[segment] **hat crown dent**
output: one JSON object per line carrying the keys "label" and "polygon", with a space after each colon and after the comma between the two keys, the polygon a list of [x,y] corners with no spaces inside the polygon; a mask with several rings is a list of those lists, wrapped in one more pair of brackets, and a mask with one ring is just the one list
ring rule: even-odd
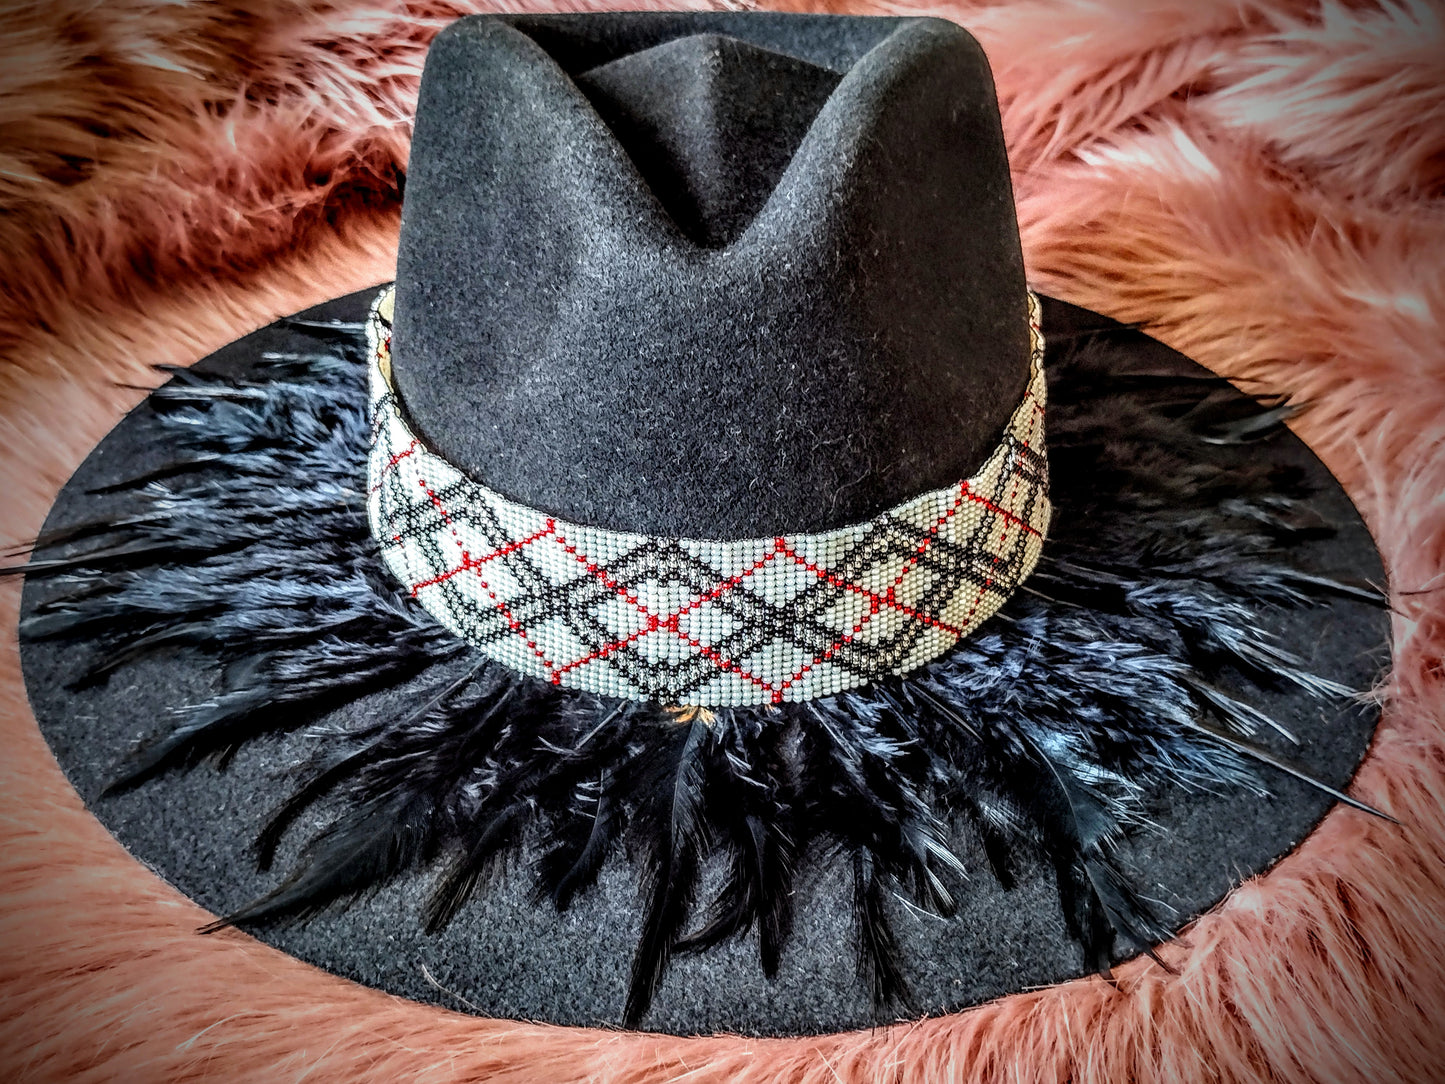
{"label": "hat crown dent", "polygon": [[804,137],[842,76],[832,70],[722,34],[704,33],[677,39],[617,59],[578,75],[575,81],[625,150],[650,190],[685,236],[704,248],[723,248],[737,239],[771,197]]}
{"label": "hat crown dent", "polygon": [[[935,19],[842,20],[738,14],[464,18],[437,37],[423,79],[398,265],[395,359],[397,392],[419,437],[469,476],[516,501],[584,524],[676,537],[757,537],[860,523],[909,498],[970,476],[994,449],[1027,384],[1029,347],[1023,268],[996,99],[984,54],[961,28]],[[756,167],[735,163],[714,193],[738,230],[720,245],[699,244],[671,214],[602,115],[612,110],[706,130],[673,85],[634,76],[716,48],[732,51],[719,82],[736,86],[761,66],[821,100],[793,150]],[[799,58],[817,32],[827,58],[847,68],[835,81]],[[865,24],[843,49],[837,23]],[[705,74],[692,85],[705,100],[710,91]],[[745,127],[747,116],[736,112],[723,126]]]}

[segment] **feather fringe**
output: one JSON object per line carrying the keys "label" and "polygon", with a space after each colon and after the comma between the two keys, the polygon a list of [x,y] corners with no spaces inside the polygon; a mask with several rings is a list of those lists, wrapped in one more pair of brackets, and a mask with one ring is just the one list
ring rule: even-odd
{"label": "feather fringe", "polygon": [[[1025,854],[1053,864],[1064,916],[1092,966],[1107,970],[1118,938],[1145,952],[1171,932],[1131,887],[1113,852],[1162,786],[1262,789],[1257,766],[1309,776],[1250,740],[1270,720],[1246,701],[1204,680],[1225,662],[1258,686],[1292,685],[1308,697],[1345,697],[1350,691],[1309,672],[1256,621],[1260,605],[1303,606],[1330,594],[1381,601],[1369,587],[1306,572],[1290,564],[1290,543],[1329,531],[1310,510],[1302,477],[1259,461],[1223,469],[1197,449],[1261,439],[1290,414],[1288,404],[1243,402],[1220,382],[1163,370],[1117,373],[1103,348],[1083,341],[1050,364],[1051,447],[1056,523],[1035,576],[994,618],[948,655],[905,677],[809,704],[711,710],[612,701],[512,674],[455,640],[385,575],[368,532],[363,485],[368,434],[360,325],[289,322],[309,348],[266,358],[254,378],[235,380],[182,371],[150,398],[172,458],[159,470],[106,488],[131,496],[127,515],[82,523],[39,540],[36,551],[63,553],[16,569],[60,587],[25,620],[23,636],[90,642],[94,656],[79,684],[102,680],[134,659],[177,644],[212,654],[224,669],[222,694],[192,706],[124,765],[113,786],[136,786],[156,772],[230,754],[259,734],[315,724],[351,701],[417,681],[416,710],[355,726],[316,726],[317,753],[257,839],[257,860],[268,867],[289,825],[322,796],[340,794],[343,812],[305,845],[297,866],[277,889],[216,925],[302,918],[357,897],[422,864],[443,869],[421,918],[431,931],[447,925],[507,857],[533,842],[536,899],[562,910],[593,884],[606,857],[620,850],[635,860],[647,900],[625,1008],[629,1027],[643,1019],[671,955],[704,950],[757,929],[761,967],[775,974],[793,921],[792,883],[801,862],[835,854],[851,868],[859,972],[879,1007],[908,1005],[906,970],[888,916],[892,894],[939,915],[952,912],[965,869],[946,841],[957,821],[971,826],[1001,883]],[[700,865],[715,854],[726,864],[723,885],[696,917]]]}

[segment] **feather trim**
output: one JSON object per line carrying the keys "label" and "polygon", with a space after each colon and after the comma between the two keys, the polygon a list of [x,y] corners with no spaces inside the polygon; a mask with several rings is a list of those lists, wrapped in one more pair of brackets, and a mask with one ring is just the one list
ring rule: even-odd
{"label": "feather trim", "polygon": [[[1260,606],[1303,607],[1331,594],[1381,601],[1368,587],[1308,572],[1291,563],[1291,544],[1329,531],[1309,509],[1302,477],[1259,460],[1225,470],[1197,452],[1201,444],[1259,440],[1288,414],[1281,404],[1242,405],[1220,382],[1163,370],[1119,373],[1104,350],[1083,344],[1050,367],[1056,525],[1034,577],[991,620],[947,655],[906,676],[806,704],[683,711],[556,688],[480,659],[405,595],[383,570],[367,527],[364,486],[368,425],[361,325],[290,322],[313,348],[265,358],[254,378],[235,380],[182,371],[150,398],[171,459],[146,475],[105,487],[130,498],[127,515],[78,524],[39,541],[36,551],[63,553],[16,569],[60,585],[24,622],[23,635],[90,643],[93,653],[80,682],[101,681],[133,659],[177,644],[209,654],[223,667],[223,693],[193,706],[123,765],[114,786],[137,786],[154,773],[230,752],[258,734],[309,725],[368,694],[420,681],[414,711],[348,728],[314,727],[316,755],[257,838],[258,861],[268,866],[291,823],[324,795],[339,795],[341,813],[305,846],[296,867],[278,889],[216,925],[299,918],[357,897],[418,866],[441,865],[443,873],[421,916],[430,930],[446,925],[506,858],[532,843],[536,898],[561,910],[592,885],[609,853],[632,855],[647,900],[626,1003],[626,1023],[640,1022],[672,954],[702,951],[757,929],[761,967],[775,974],[793,921],[793,879],[800,864],[834,854],[851,869],[859,972],[879,1006],[908,1004],[907,971],[888,918],[890,895],[947,915],[963,885],[963,865],[946,843],[955,822],[971,826],[1005,886],[1022,855],[1042,856],[1056,870],[1062,912],[1092,966],[1107,968],[1118,936],[1143,951],[1170,935],[1114,861],[1116,843],[1143,819],[1150,795],[1167,786],[1263,789],[1258,767],[1310,777],[1249,739],[1271,719],[1204,678],[1227,664],[1255,687],[1292,685],[1309,698],[1343,697],[1349,691],[1309,671],[1256,621]],[[715,854],[726,864],[722,887],[695,918],[700,863]]]}

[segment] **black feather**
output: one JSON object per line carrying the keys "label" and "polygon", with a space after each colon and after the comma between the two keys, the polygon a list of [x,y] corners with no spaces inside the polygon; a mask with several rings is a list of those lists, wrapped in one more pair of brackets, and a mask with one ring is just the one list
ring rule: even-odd
{"label": "black feather", "polygon": [[1399,823],[1395,818],[1358,799],[1323,782],[1301,767],[1253,743],[1210,726],[1200,720],[1192,720],[1187,724],[1191,729],[1206,735],[1231,750],[1293,777],[1327,794],[1336,800],[1368,814],[1393,823]]}
{"label": "black feather", "polygon": [[339,901],[349,901],[378,890],[434,848],[439,810],[418,793],[388,795],[368,801],[344,820],[325,829],[305,847],[296,870],[274,891],[203,928],[205,933],[241,923],[261,923],[279,919],[308,917]]}
{"label": "black feather", "polygon": [[700,815],[703,790],[703,757],[707,741],[707,726],[699,714],[689,724],[682,724],[661,751],[664,755],[657,770],[643,765],[641,798],[633,826],[641,828],[654,845],[647,880],[650,886],[638,947],[634,957],[623,1019],[625,1027],[636,1027],[650,1006],[659,980],[687,922],[696,887],[699,854],[706,841]]}
{"label": "black feather", "polygon": [[870,991],[873,1004],[878,1007],[897,1005],[907,1009],[912,1008],[912,993],[899,961],[899,948],[884,903],[884,887],[869,851],[861,849],[853,852],[853,876],[855,936],[858,974]]}
{"label": "black feather", "polygon": [[[354,775],[360,768],[376,761],[386,754],[391,740],[390,731],[373,725],[368,732],[382,731],[354,751],[332,757],[329,763],[314,769],[311,776],[270,818],[259,834],[256,845],[258,867],[263,871],[269,869],[282,836],[295,818],[343,781]],[[403,730],[425,719],[454,695],[479,676],[485,664],[477,664],[449,683],[414,712],[402,719],[395,729]],[[364,733],[354,732],[353,738],[365,737]]]}
{"label": "black feather", "polygon": [[[550,898],[558,911],[565,911],[578,893],[586,890],[595,882],[616,835],[617,819],[616,803],[608,791],[608,775],[603,771],[592,788],[580,788],[573,812],[567,815],[569,831],[558,832],[539,864],[537,898]],[[585,825],[585,833],[577,832],[577,821]]]}
{"label": "black feather", "polygon": [[736,723],[715,729],[716,755],[710,761],[705,791],[710,825],[722,848],[729,853],[729,871],[723,887],[709,910],[708,921],[700,930],[678,942],[676,952],[700,952],[758,927],[760,963],[767,977],[777,974],[783,944],[791,930],[792,914],[790,904],[797,857],[792,812],[798,802],[782,748],[788,729],[782,725],[744,727]]}

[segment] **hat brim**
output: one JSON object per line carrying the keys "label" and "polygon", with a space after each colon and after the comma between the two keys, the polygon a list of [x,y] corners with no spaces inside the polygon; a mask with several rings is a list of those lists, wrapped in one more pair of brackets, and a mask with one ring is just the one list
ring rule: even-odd
{"label": "hat brim", "polygon": [[[22,661],[34,715],[67,775],[101,821],[130,852],[213,913],[228,914],[273,888],[308,833],[324,825],[333,808],[321,803],[287,836],[273,873],[257,872],[252,849],[258,831],[286,791],[285,775],[313,753],[314,738],[300,731],[263,737],[240,747],[223,771],[168,772],[124,793],[101,796],[120,762],[171,710],[216,694],[220,674],[207,656],[178,650],[128,663],[102,684],[71,687],[83,661],[75,643],[23,640]],[[514,874],[473,899],[445,931],[427,935],[416,915],[433,875],[411,872],[343,910],[328,910],[304,923],[260,926],[252,931],[268,943],[324,969],[400,995],[499,1016],[571,1024],[618,1023],[640,917],[638,881],[625,860],[607,863],[597,886],[562,915],[535,903],[527,877]],[[815,862],[801,870],[796,890],[796,922],[776,980],[764,979],[747,939],[673,961],[644,1025],[678,1033],[816,1034],[872,1024],[878,1017],[843,945],[852,934],[851,896],[842,869]],[[1053,871],[1044,863],[1026,863],[1009,889],[979,868],[959,893],[959,911],[947,920],[896,907],[895,929],[918,1009],[938,1014],[1089,971],[1058,909]],[[1278,772],[1267,777],[1269,795],[1182,789],[1160,796],[1150,812],[1156,828],[1129,836],[1120,855],[1136,886],[1178,931],[1241,880],[1267,869],[1300,842],[1335,803],[1329,794]],[[1198,455],[1240,467],[1261,457],[1302,474],[1312,510],[1334,529],[1299,538],[1293,553],[1300,568],[1383,585],[1384,577],[1373,542],[1345,493],[1310,450],[1285,429],[1255,443],[1200,443]],[[1307,609],[1262,608],[1257,618],[1314,673],[1359,690],[1371,687],[1388,661],[1389,614],[1365,600],[1337,594]],[[1344,789],[1368,747],[1379,710],[1370,703],[1312,701],[1289,689],[1264,689],[1254,697],[1257,708],[1301,739],[1295,746],[1265,731],[1257,740],[1330,786]],[[124,510],[125,494],[96,492],[165,463],[148,405],[127,417],[92,453],[57,498],[46,531]],[[1044,326],[1053,351],[1073,350],[1084,339],[1104,342],[1122,370],[1208,376],[1206,371],[1153,339],[1086,311],[1044,299]],[[283,320],[198,362],[197,371],[242,375],[256,370],[266,356],[307,347],[307,332]],[[361,321],[373,291],[328,302],[302,315],[309,321]],[[407,702],[403,687],[350,705],[341,712],[355,718]],[[31,615],[64,585],[33,576],[27,583],[21,614]],[[963,854],[978,848],[962,833],[950,842]],[[1070,493],[1057,493],[1057,515],[1068,516]]]}

